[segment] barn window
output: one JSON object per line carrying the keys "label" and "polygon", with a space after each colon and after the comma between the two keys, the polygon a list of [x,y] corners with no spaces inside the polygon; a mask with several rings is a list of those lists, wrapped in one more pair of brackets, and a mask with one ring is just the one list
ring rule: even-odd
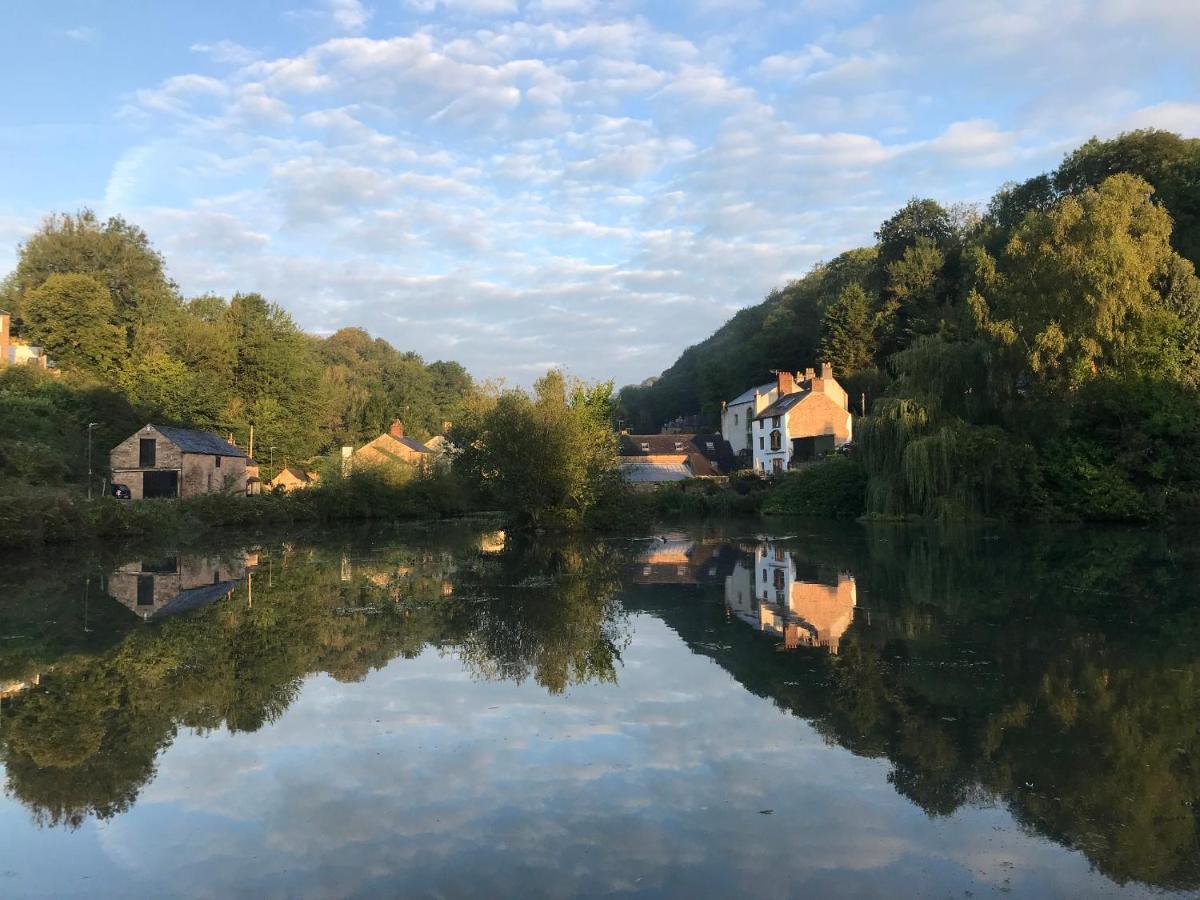
{"label": "barn window", "polygon": [[143,468],[151,468],[156,466],[156,439],[152,438],[140,439],[139,446],[139,466]]}
{"label": "barn window", "polygon": [[222,459],[220,455],[216,455],[214,458],[214,464],[215,468],[220,468],[221,466]]}

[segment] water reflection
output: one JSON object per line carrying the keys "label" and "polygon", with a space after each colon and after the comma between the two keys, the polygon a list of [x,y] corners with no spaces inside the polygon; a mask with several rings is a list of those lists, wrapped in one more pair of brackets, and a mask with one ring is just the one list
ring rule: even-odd
{"label": "water reflection", "polygon": [[[525,684],[570,709],[572,688],[607,686],[608,720],[588,725],[627,742],[656,722],[675,730],[734,718],[746,728],[774,729],[751,702],[760,696],[846,754],[885,762],[890,789],[936,821],[1002,807],[1029,833],[1081,853],[1112,882],[1180,890],[1200,889],[1200,621],[1198,552],[1189,544],[1146,533],[1084,531],[1021,536],[858,528],[783,538],[729,537],[683,531],[629,544],[543,540],[528,545],[470,528],[381,540],[352,537],[205,550],[160,550],[125,559],[9,571],[0,581],[0,747],[8,793],[45,825],[79,826],[91,818],[112,819],[131,810],[182,733],[252,733],[276,724],[318,672],[346,685],[436,650],[480,683]],[[673,646],[715,662],[739,688],[718,706],[689,706],[685,718],[670,718],[658,676],[640,678],[647,659],[680,668]],[[626,670],[623,663],[648,623],[661,623],[675,636],[673,644],[654,643]],[[662,796],[668,769],[659,762],[635,776],[645,796]],[[737,769],[713,761],[706,791],[739,790]],[[715,745],[751,754],[752,732],[721,734]],[[468,707],[480,702],[472,684],[456,682],[453,696]],[[833,792],[862,790],[833,772],[822,777]],[[520,781],[506,784],[501,804],[524,789]],[[784,778],[762,759],[764,779]]]}
{"label": "water reflection", "polygon": [[244,551],[223,557],[186,553],[170,554],[160,558],[147,558],[123,564],[108,576],[105,591],[144,620],[159,619],[200,608],[228,596],[257,564],[258,554],[252,551]]}

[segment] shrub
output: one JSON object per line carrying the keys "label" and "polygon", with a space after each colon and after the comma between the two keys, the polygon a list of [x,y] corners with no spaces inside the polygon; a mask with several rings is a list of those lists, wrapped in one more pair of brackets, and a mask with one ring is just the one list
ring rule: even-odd
{"label": "shrub", "polygon": [[864,469],[857,460],[835,456],[800,470],[785,474],[772,485],[761,510],[766,514],[818,516],[836,518],[854,518],[864,514],[867,477]]}

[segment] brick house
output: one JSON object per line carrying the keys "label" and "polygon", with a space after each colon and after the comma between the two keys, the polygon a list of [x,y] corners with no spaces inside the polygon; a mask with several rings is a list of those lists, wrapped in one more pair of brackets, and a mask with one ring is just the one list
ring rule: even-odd
{"label": "brick house", "polygon": [[393,463],[401,463],[421,468],[430,467],[434,461],[434,452],[422,443],[404,435],[404,428],[400,420],[394,420],[388,431],[352,453],[354,467],[362,465],[372,466]]}
{"label": "brick house", "polygon": [[128,485],[132,498],[167,497],[190,497],[217,492],[245,494],[247,486],[247,453],[216,435],[207,432],[149,424],[112,449],[109,456],[113,482]]}
{"label": "brick house", "polygon": [[823,453],[849,443],[852,438],[852,420],[846,392],[833,376],[831,363],[822,363],[820,376],[811,367],[802,374],[783,371],[777,372],[776,399],[753,416],[752,423],[752,449],[754,470],[762,474],[778,473],[797,464],[817,459]]}

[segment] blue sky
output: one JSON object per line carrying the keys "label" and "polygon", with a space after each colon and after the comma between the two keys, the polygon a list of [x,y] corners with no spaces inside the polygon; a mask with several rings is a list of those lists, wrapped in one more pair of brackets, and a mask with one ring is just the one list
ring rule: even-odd
{"label": "blue sky", "polygon": [[8,2],[0,35],[0,271],[11,269],[17,243],[49,212],[88,206],[146,227],[185,293],[260,291],[289,309],[303,327],[321,333],[356,324],[426,357],[458,359],[477,375],[525,383],[555,364],[584,377],[632,382],[658,372],[741,307],[845,248],[869,243],[879,222],[912,195],[980,204],[1004,181],[1044,171],[1085,138],[1151,125],[1200,136],[1195,36],[1200,32],[1200,4],[1160,0],[1051,0],[887,2],[700,0],[692,3],[580,0],[311,0],[308,5],[213,2],[198,4],[67,2]]}

